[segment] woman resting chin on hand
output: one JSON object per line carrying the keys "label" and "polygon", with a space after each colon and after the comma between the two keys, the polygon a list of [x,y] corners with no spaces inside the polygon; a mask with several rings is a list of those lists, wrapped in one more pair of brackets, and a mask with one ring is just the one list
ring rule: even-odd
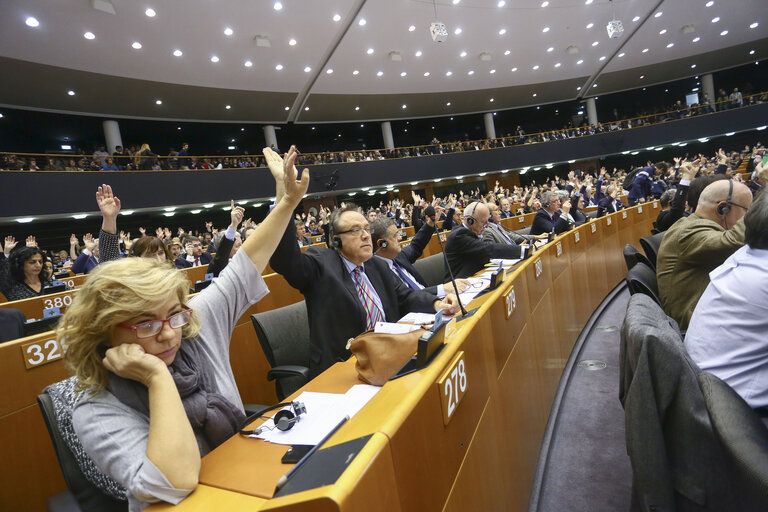
{"label": "woman resting chin on hand", "polygon": [[299,182],[293,163],[296,151],[292,147],[283,165],[283,177],[274,172],[281,194],[277,205],[212,284],[196,296],[188,299],[189,284],[184,274],[166,262],[145,258],[126,258],[101,264],[91,272],[58,325],[57,337],[64,347],[66,362],[78,379],[77,390],[82,392],[72,413],[73,426],[84,448],[100,470],[126,488],[131,511],[141,510],[149,503],[164,501],[176,504],[192,492],[198,481],[201,457],[236,433],[245,416],[229,361],[229,341],[237,319],[268,292],[261,275],[310,179],[306,169]]}

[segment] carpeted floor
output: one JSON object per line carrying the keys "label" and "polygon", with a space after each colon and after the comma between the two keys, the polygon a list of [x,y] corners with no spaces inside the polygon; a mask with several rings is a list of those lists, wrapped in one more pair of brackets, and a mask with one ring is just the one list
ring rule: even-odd
{"label": "carpeted floor", "polygon": [[596,321],[583,346],[577,361],[598,360],[606,363],[606,368],[599,370],[589,370],[576,366],[564,394],[552,439],[548,462],[543,473],[538,512],[624,512],[629,510],[631,490],[631,466],[625,447],[624,414],[618,398],[619,368],[619,335],[630,293],[626,289],[618,293]]}

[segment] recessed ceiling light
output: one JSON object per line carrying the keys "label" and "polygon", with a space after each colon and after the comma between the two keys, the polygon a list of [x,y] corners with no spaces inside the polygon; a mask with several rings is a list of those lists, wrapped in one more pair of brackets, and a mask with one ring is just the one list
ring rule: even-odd
{"label": "recessed ceiling light", "polygon": [[716,23],[720,21],[720,17],[714,17],[711,21],[712,23]]}
{"label": "recessed ceiling light", "polygon": [[759,23],[758,22],[754,22],[748,27],[751,29],[757,28],[759,25]]}
{"label": "recessed ceiling light", "polygon": [[674,45],[675,44],[671,42],[667,44],[666,47],[667,48],[672,48]]}
{"label": "recessed ceiling light", "polygon": [[180,49],[176,49],[173,51],[173,55],[177,57],[181,57],[183,54],[183,53]]}
{"label": "recessed ceiling light", "polygon": [[309,111],[310,107],[309,109],[309,106],[305,106],[304,110],[307,111]]}
{"label": "recessed ceiling light", "polygon": [[283,65],[281,64],[277,64],[275,67],[275,69],[279,71],[283,69]]}
{"label": "recessed ceiling light", "polygon": [[248,60],[247,59],[244,63],[244,66],[247,67],[252,67],[253,65],[252,61]]}
{"label": "recessed ceiling light", "polygon": [[490,102],[494,102],[494,98],[490,98],[489,101]]}
{"label": "recessed ceiling light", "polygon": [[227,105],[226,104],[225,109],[229,110],[231,109],[231,105]]}
{"label": "recessed ceiling light", "polygon": [[359,106],[355,106],[355,109],[353,110],[358,111],[360,110],[360,107]]}
{"label": "recessed ceiling light", "polygon": [[215,55],[214,55],[210,57],[211,62],[215,63],[219,62],[220,59]]}
{"label": "recessed ceiling light", "polygon": [[542,1],[541,7],[544,8],[548,6],[549,5],[549,1],[544,1],[543,3]]}
{"label": "recessed ceiling light", "polygon": [[326,68],[326,74],[332,74],[334,70],[332,68],[328,68],[327,70]]}
{"label": "recessed ceiling light", "polygon": [[749,55],[753,55],[755,54],[755,50],[750,50]]}
{"label": "recessed ceiling light", "polygon": [[447,106],[451,106],[451,102],[447,102],[446,105]]}
{"label": "recessed ceiling light", "polygon": [[26,18],[25,22],[27,26],[34,28],[39,26],[39,21],[35,18],[30,16]]}
{"label": "recessed ceiling light", "polygon": [[462,51],[459,56],[463,58],[467,56],[467,52],[466,51]]}
{"label": "recessed ceiling light", "polygon": [[534,70],[538,70],[540,66],[539,65],[535,65],[531,68]]}
{"label": "recessed ceiling light", "polygon": [[642,75],[638,78],[643,79],[646,77],[643,75]]}
{"label": "recessed ceiling light", "polygon": [[663,35],[667,33],[667,29],[662,29],[659,33],[659,35]]}
{"label": "recessed ceiling light", "polygon": [[606,58],[606,56],[601,56],[599,59],[599,61],[604,61]]}
{"label": "recessed ceiling light", "polygon": [[273,8],[278,11],[282,9],[283,7],[282,3],[278,1],[274,3]]}
{"label": "recessed ceiling light", "polygon": [[430,72],[426,71],[428,72],[424,72],[423,76],[427,77],[430,76]]}
{"label": "recessed ceiling light", "polygon": [[232,28],[228,27],[226,27],[223,32],[226,36],[230,36],[233,35],[234,32]]}
{"label": "recessed ceiling light", "polygon": [[[309,66],[305,66],[304,71],[305,73],[309,73],[310,72],[312,68]],[[356,74],[356,72],[353,72],[353,74]]]}
{"label": "recessed ceiling light", "polygon": [[469,70],[467,74],[470,75],[472,75],[476,72],[473,70]]}
{"label": "recessed ceiling light", "polygon": [[454,34],[456,35],[460,35],[462,33],[462,29],[459,27],[458,27],[454,30]]}
{"label": "recessed ceiling light", "polygon": [[142,44],[140,42],[137,41],[133,42],[132,45],[131,45],[133,49],[139,50],[142,48]]}
{"label": "recessed ceiling light", "polygon": [[695,69],[696,68],[696,64],[692,64],[691,67],[691,69]]}
{"label": "recessed ceiling light", "polygon": [[618,57],[621,58],[625,56],[625,54],[626,53],[622,52],[618,54]]}
{"label": "recessed ceiling light", "polygon": [[[594,83],[596,84],[593,84],[592,88],[593,86],[593,88],[597,87],[598,84]],[[596,97],[595,99],[597,99]]]}
{"label": "recessed ceiling light", "polygon": [[704,5],[707,7],[712,7],[710,6],[714,5],[714,1],[711,0],[709,1]]}
{"label": "recessed ceiling light", "polygon": [[412,26],[409,26],[408,30],[411,32],[415,31],[416,27],[414,25],[410,25]]}
{"label": "recessed ceiling light", "polygon": [[145,15],[149,17],[154,17],[156,16],[156,12],[155,10],[151,8],[147,8],[145,11]]}
{"label": "recessed ceiling light", "polygon": [[557,63],[555,63],[554,66],[555,68],[559,68],[561,65],[561,63],[559,62]]}
{"label": "recessed ceiling light", "polygon": [[693,39],[692,40],[693,43],[695,43],[699,41],[700,41],[701,38],[697,36]]}
{"label": "recessed ceiling light", "polygon": [[407,76],[407,72],[404,71],[400,73],[400,76],[403,77]]}
{"label": "recessed ceiling light", "polygon": [[728,34],[729,33],[728,30],[723,30],[720,34],[720,36],[724,36]]}
{"label": "recessed ceiling light", "polygon": [[422,52],[421,50],[417,50],[415,53],[416,58],[417,57],[421,57],[423,53]]}
{"label": "recessed ceiling light", "polygon": [[593,1],[594,0],[585,0],[585,5],[590,5]]}
{"label": "recessed ceiling light", "polygon": [[289,40],[288,44],[291,46],[295,46],[297,43],[296,39],[293,39],[293,38]]}
{"label": "recessed ceiling light", "polygon": [[358,25],[361,26],[365,26],[367,22],[365,18],[361,18],[358,22]]}
{"label": "recessed ceiling light", "polygon": [[593,28],[594,25],[595,24],[590,22],[590,23],[586,25],[586,28],[589,29]]}
{"label": "recessed ceiling light", "polygon": [[547,52],[552,52],[554,51],[554,47],[549,47],[548,49],[547,47]]}
{"label": "recessed ceiling light", "polygon": [[547,26],[545,26],[542,30],[543,33],[546,33],[551,29]]}
{"label": "recessed ceiling light", "polygon": [[241,131],[245,131],[245,130],[244,126],[242,129],[241,127]]}
{"label": "recessed ceiling light", "polygon": [[84,38],[91,40],[95,39],[95,35],[91,32],[89,31],[84,33]]}
{"label": "recessed ceiling light", "polygon": [[372,55],[374,53],[374,49],[372,48],[368,48],[366,52],[368,55]]}
{"label": "recessed ceiling light", "polygon": [[455,5],[459,4],[461,0],[452,0],[452,4]]}
{"label": "recessed ceiling light", "polygon": [[533,97],[537,97],[537,93],[533,93],[532,96]]}
{"label": "recessed ceiling light", "polygon": [[67,94],[70,96],[74,96],[75,95],[75,91],[73,90],[68,90]]}
{"label": "recessed ceiling light", "polygon": [[505,57],[506,56],[510,55],[511,51],[512,50],[506,50],[504,53]]}
{"label": "recessed ceiling light", "polygon": [[493,69],[489,70],[490,75],[491,74],[493,74],[497,71],[494,69]]}
{"label": "recessed ceiling light", "polygon": [[579,91],[581,90],[581,86],[577,86],[576,90]]}
{"label": "recessed ceiling light", "polygon": [[657,11],[654,15],[655,18],[658,18],[662,16],[663,12],[661,11]]}
{"label": "recessed ceiling light", "polygon": [[446,74],[446,76],[450,76],[452,75],[452,71],[447,71]]}
{"label": "recessed ceiling light", "polygon": [[163,103],[161,99],[158,99],[154,102],[158,105],[162,105],[162,103]]}
{"label": "recessed ceiling light", "polygon": [[640,16],[636,16],[631,20],[634,22],[636,22],[640,20]]}
{"label": "recessed ceiling light", "polygon": [[406,103],[405,105],[404,103],[402,106],[402,109],[406,109],[407,107]]}
{"label": "recessed ceiling light", "polygon": [[290,109],[290,107],[289,106],[285,106],[284,109],[285,111],[289,111]]}
{"label": "recessed ceiling light", "polygon": [[511,72],[515,72],[519,69],[517,67],[513,67],[511,70]]}
{"label": "recessed ceiling light", "polygon": [[378,71],[377,74],[378,78],[379,77],[383,76],[383,71]]}
{"label": "recessed ceiling light", "polygon": [[579,65],[583,63],[584,61],[581,59],[577,61],[576,64]]}
{"label": "recessed ceiling light", "polygon": [[646,53],[650,50],[648,48],[644,48],[642,51],[642,53]]}
{"label": "recessed ceiling light", "polygon": [[334,14],[334,16],[332,18],[333,21],[336,22],[340,21],[341,17],[339,14]]}
{"label": "recessed ceiling light", "polygon": [[599,46],[599,41],[594,41],[592,44],[593,47],[597,46],[598,44]]}

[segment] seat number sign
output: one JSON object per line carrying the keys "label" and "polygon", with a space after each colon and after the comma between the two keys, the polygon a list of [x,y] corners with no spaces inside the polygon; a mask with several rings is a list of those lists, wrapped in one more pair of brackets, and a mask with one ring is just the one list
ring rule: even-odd
{"label": "seat number sign", "polygon": [[464,359],[464,351],[460,351],[454,358],[452,362],[444,373],[437,382],[440,395],[442,408],[444,425],[447,425],[456,411],[466,392],[468,383],[465,360]]}
{"label": "seat number sign", "polygon": [[36,341],[21,345],[22,356],[24,359],[25,365],[27,369],[32,369],[37,367],[57,360],[62,358],[60,347],[56,339],[42,340]]}

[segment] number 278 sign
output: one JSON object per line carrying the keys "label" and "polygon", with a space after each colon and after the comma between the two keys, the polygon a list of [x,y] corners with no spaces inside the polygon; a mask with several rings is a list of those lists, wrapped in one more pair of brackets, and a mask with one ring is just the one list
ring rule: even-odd
{"label": "number 278 sign", "polygon": [[442,376],[438,381],[438,386],[441,397],[441,403],[443,414],[444,425],[448,424],[465,394],[467,389],[468,382],[463,350],[454,357],[452,362]]}

